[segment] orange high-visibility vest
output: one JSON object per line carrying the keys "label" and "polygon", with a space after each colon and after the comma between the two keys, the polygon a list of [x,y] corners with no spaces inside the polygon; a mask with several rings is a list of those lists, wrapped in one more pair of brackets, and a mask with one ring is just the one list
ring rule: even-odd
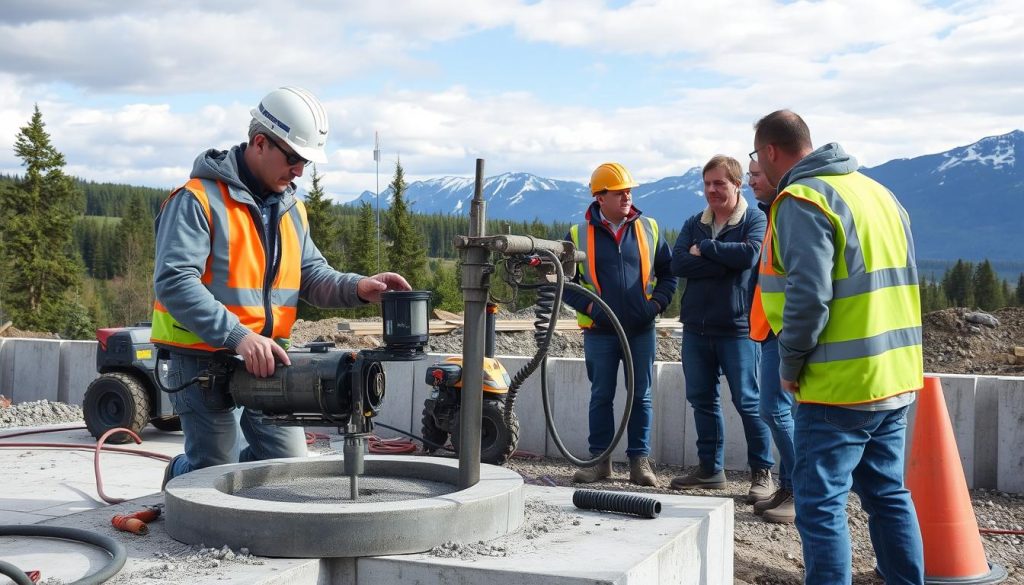
{"label": "orange high-visibility vest", "polygon": [[[243,326],[257,333],[277,339],[288,339],[295,321],[300,288],[302,245],[309,228],[304,205],[299,201],[278,218],[280,261],[272,282],[268,282],[267,273],[273,263],[267,259],[258,227],[248,205],[232,198],[227,183],[203,179],[191,179],[188,183],[171,194],[163,204],[186,191],[200,202],[210,227],[210,249],[201,278],[202,283],[226,309],[237,316]],[[151,340],[155,343],[202,351],[217,351],[225,348],[214,347],[186,328],[166,310],[160,299],[155,299]]]}

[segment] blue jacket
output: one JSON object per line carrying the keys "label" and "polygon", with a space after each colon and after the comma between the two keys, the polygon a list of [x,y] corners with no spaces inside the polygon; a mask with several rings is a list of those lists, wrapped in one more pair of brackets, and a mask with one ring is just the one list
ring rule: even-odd
{"label": "blue jacket", "polygon": [[[680,320],[685,330],[702,335],[745,336],[749,335],[749,315],[756,275],[757,263],[766,228],[766,219],[764,213],[748,206],[742,196],[735,211],[718,237],[713,239],[711,233],[712,212],[708,209],[687,219],[680,232],[672,252],[672,274],[686,279],[682,300]],[[692,244],[698,244],[701,256],[690,255],[689,250]]]}
{"label": "blue jacket", "polygon": [[[614,234],[601,222],[597,203],[593,202],[586,213],[586,221],[595,226],[594,246],[596,259],[597,278],[601,288],[600,298],[608,304],[628,335],[640,333],[653,327],[655,316],[667,308],[675,291],[677,282],[671,271],[671,254],[662,232],[655,247],[653,278],[657,279],[650,301],[645,298],[642,282],[639,251],[635,231],[631,224],[639,219],[641,213],[634,207],[626,221],[621,242],[617,243]],[[563,297],[564,302],[579,312],[589,314],[594,321],[594,326],[585,331],[589,333],[614,335],[614,330],[605,312],[595,303],[591,311],[586,312],[591,300],[577,291],[565,290]],[[580,283],[580,275],[576,274],[573,282]],[[571,233],[566,235],[566,240],[572,240]]]}

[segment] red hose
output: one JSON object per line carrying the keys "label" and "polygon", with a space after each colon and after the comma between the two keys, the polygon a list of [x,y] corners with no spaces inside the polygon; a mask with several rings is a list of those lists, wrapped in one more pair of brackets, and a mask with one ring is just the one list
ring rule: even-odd
{"label": "red hose", "polygon": [[404,454],[416,452],[417,448],[416,443],[410,439],[400,438],[385,439],[375,436],[370,436],[368,440],[369,444],[369,452],[377,454]]}

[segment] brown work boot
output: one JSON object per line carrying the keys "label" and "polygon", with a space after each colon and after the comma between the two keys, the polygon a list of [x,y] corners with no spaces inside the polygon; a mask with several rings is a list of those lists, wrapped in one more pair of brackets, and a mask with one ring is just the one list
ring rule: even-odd
{"label": "brown work boot", "polygon": [[762,513],[762,518],[768,522],[777,523],[786,523],[791,524],[795,522],[795,505],[792,493],[787,491],[788,496],[783,501],[773,508],[767,509]]}
{"label": "brown work boot", "polygon": [[578,469],[573,476],[573,482],[578,483],[592,483],[610,477],[612,473],[612,466],[610,457],[600,462],[596,465],[591,467]]}
{"label": "brown work boot", "polygon": [[630,482],[634,484],[642,486],[659,487],[659,482],[653,470],[649,457],[644,456],[630,457]]}
{"label": "brown work boot", "polygon": [[753,503],[753,511],[756,515],[760,515],[766,510],[776,507],[788,498],[792,499],[792,494],[791,490],[780,487],[770,498]]}
{"label": "brown work boot", "polygon": [[670,487],[675,490],[692,489],[725,489],[727,486],[727,480],[723,470],[713,473],[706,472],[699,465],[687,475],[675,477],[671,480]]}
{"label": "brown work boot", "polygon": [[755,503],[770,498],[773,494],[775,489],[770,469],[758,469],[756,468],[751,470],[751,485],[746,499],[747,503]]}

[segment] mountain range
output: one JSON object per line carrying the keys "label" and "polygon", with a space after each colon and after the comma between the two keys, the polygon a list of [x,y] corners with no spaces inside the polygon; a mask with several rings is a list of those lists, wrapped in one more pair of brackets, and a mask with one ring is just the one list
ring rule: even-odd
{"label": "mountain range", "polygon": [[[874,167],[864,167],[860,170],[893,190],[910,215],[919,259],[1018,260],[1024,258],[1024,166],[1016,164],[1016,155],[1024,145],[1024,132],[1016,130],[1007,134],[984,138],[972,144],[940,153],[890,161]],[[549,179],[522,172],[513,172],[485,178],[483,191],[488,219],[574,221],[592,201],[588,186],[578,182]],[[676,226],[705,207],[701,169],[696,166],[683,174],[643,184],[633,190],[634,205],[666,226]],[[414,212],[468,214],[475,179],[463,177],[443,177],[409,183],[405,196]],[[375,206],[376,195],[366,190],[349,206],[365,202]],[[390,189],[380,193],[380,206],[386,209],[391,197]],[[745,186],[743,195],[752,203],[753,195]]]}

